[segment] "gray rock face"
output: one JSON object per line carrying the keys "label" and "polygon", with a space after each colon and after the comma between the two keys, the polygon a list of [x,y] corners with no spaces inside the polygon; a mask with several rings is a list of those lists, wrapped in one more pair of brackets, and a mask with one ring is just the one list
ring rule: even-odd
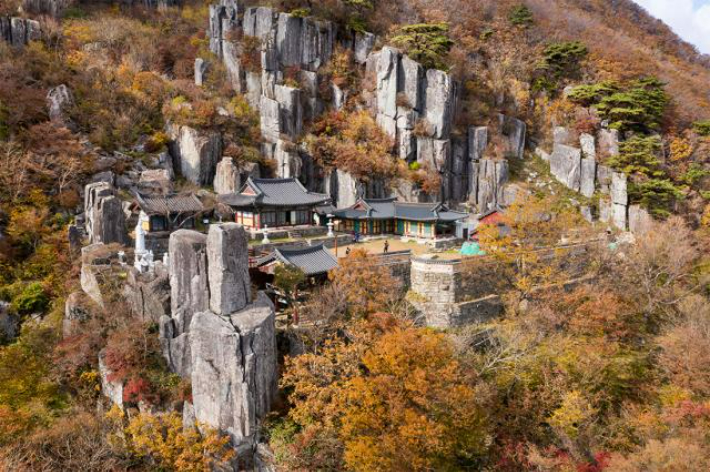
{"label": "gray rock face", "polygon": [[623,173],[617,172],[613,172],[612,175],[610,190],[611,194],[612,202],[616,204],[627,206],[629,202],[628,198],[627,183],[627,176]]}
{"label": "gray rock face", "polygon": [[223,47],[225,43],[229,42],[228,33],[236,28],[238,23],[238,16],[241,12],[241,2],[236,0],[222,0],[216,5],[211,5],[209,9],[209,28],[208,33],[210,40],[210,50],[220,58],[223,53]]}
{"label": "gray rock face", "polygon": [[56,121],[64,121],[66,109],[70,107],[74,104],[74,100],[73,95],[70,90],[65,84],[62,84],[49,90],[47,95],[48,113],[51,120]]}
{"label": "gray rock face", "polygon": [[107,268],[110,261],[104,258],[104,245],[100,243],[91,244],[82,248],[82,263],[80,277],[80,282],[83,292],[87,295],[97,304],[102,307],[104,306],[103,296],[101,286],[99,280],[101,272]]}
{"label": "gray rock face", "polygon": [[599,152],[603,157],[615,156],[619,154],[619,143],[618,130],[603,129],[599,131],[597,136]]}
{"label": "gray rock face", "polygon": [[429,165],[431,168],[443,173],[449,160],[451,153],[451,142],[448,140],[439,140],[423,137],[417,138],[417,149],[418,155],[417,160],[419,163]]}
{"label": "gray rock face", "polygon": [[134,316],[145,322],[159,323],[160,319],[164,316],[170,316],[171,310],[171,301],[170,303],[171,290],[169,276],[166,268],[161,264],[156,264],[154,271],[147,273],[141,273],[135,270],[129,271],[126,284],[124,287],[124,296]]}
{"label": "gray rock face", "polygon": [[208,276],[210,295],[210,308],[212,312],[221,315],[229,315],[243,309],[251,300],[251,290],[248,270],[249,266],[247,247],[248,239],[244,228],[234,222],[220,225],[211,225],[207,237]]}
{"label": "gray rock face", "polygon": [[613,171],[609,167],[602,165],[597,165],[597,182],[599,186],[600,192],[607,195],[610,193],[612,176]]}
{"label": "gray rock face", "polygon": [[296,88],[279,85],[274,86],[275,98],[279,105],[279,112],[280,132],[288,136],[289,138],[294,139],[300,135],[302,131],[303,119],[303,111],[301,101],[301,91]]}
{"label": "gray rock face", "polygon": [[613,204],[609,198],[605,197],[600,198],[599,205],[599,220],[604,223],[608,223],[612,222]]}
{"label": "gray rock face", "polygon": [[76,255],[80,253],[81,249],[82,242],[83,236],[81,231],[79,227],[73,224],[68,226],[67,234],[69,245],[70,251],[72,255]]}
{"label": "gray rock face", "polygon": [[100,182],[88,184],[85,189],[85,213],[87,217],[86,226],[87,233],[92,244],[97,243],[109,244],[114,243],[125,244],[127,240],[125,218],[120,199],[116,197],[114,188],[109,183]]}
{"label": "gray rock face", "polygon": [[426,89],[425,110],[424,117],[432,128],[434,138],[441,139],[447,137],[450,133],[452,127],[455,108],[456,91],[454,82],[450,75],[438,70],[431,69],[426,72]]}
{"label": "gray rock face", "polygon": [[355,33],[354,46],[354,58],[357,63],[361,64],[365,64],[375,45],[376,39],[376,35],[367,32],[363,33],[358,32]]}
{"label": "gray rock face", "polygon": [[639,205],[630,205],[628,211],[628,221],[629,229],[632,233],[641,235],[646,234],[652,231],[654,222],[652,217],[648,212]]}
{"label": "gray rock face", "polygon": [[364,192],[362,187],[352,175],[346,172],[339,170],[334,170],[326,180],[328,182],[327,189],[330,196],[333,202],[337,208],[343,208],[351,206],[355,204],[358,198],[364,196]]}
{"label": "gray rock face", "polygon": [[216,166],[222,156],[222,137],[220,133],[212,131],[199,131],[188,126],[172,126],[169,131],[173,141],[170,148],[176,167],[184,178],[198,185],[209,185],[213,182]]}
{"label": "gray rock face", "polygon": [[581,183],[581,170],[582,162],[580,149],[575,148],[562,144],[556,144],[550,159],[550,169],[552,174],[560,183],[573,190],[579,192]]}
{"label": "gray rock face", "polygon": [[580,189],[580,193],[589,198],[593,196],[596,186],[596,160],[592,157],[586,157],[581,159]]}
{"label": "gray rock face", "polygon": [[169,246],[169,266],[171,293],[171,308],[172,316],[176,323],[176,333],[181,334],[188,329],[192,315],[198,312],[206,311],[209,307],[209,293],[207,263],[207,236],[198,232],[189,230],[178,230],[170,235]]}
{"label": "gray rock face", "polygon": [[558,126],[553,129],[553,142],[556,146],[558,144],[571,145],[572,143],[572,133],[567,127]]}
{"label": "gray rock face", "polygon": [[612,222],[618,229],[625,230],[627,229],[628,217],[628,206],[622,204],[612,203]]}
{"label": "gray rock face", "polygon": [[409,109],[419,112],[423,109],[423,103],[424,93],[423,86],[425,77],[423,67],[418,63],[407,56],[403,56],[399,64],[400,70],[398,76],[399,83],[397,88],[400,94],[406,102]]}
{"label": "gray rock face", "polygon": [[258,423],[269,411],[277,386],[277,358],[273,304],[261,294],[256,303],[229,317],[221,316],[208,312],[195,314],[190,328],[192,352],[192,394],[196,422],[227,433],[235,446],[255,442]]}
{"label": "gray rock face", "polygon": [[484,126],[485,127],[470,127],[468,131],[469,147],[468,145],[469,153],[469,160],[474,161],[480,160],[484,158],[484,154],[488,144],[488,128]]}
{"label": "gray rock face", "polygon": [[277,165],[277,174],[283,178],[297,178],[301,176],[303,163],[298,151],[293,149],[295,146],[282,140],[280,140],[275,144],[273,157]]}
{"label": "gray rock face", "polygon": [[397,112],[397,100],[398,84],[399,54],[394,48],[386,47],[375,55],[375,68],[377,85],[376,92],[376,99],[377,115],[383,115],[396,120]]}
{"label": "gray rock face", "polygon": [[281,130],[280,117],[280,108],[278,102],[269,98],[262,96],[260,100],[261,129],[262,135],[268,142],[275,142],[279,139]]}
{"label": "gray rock face", "polygon": [[41,30],[39,22],[32,20],[20,18],[14,18],[2,17],[0,20],[0,37],[15,47],[19,48],[25,46],[31,41],[39,40],[41,36]]}
{"label": "gray rock face", "polygon": [[195,85],[200,86],[200,88],[203,84],[205,75],[207,71],[208,67],[208,62],[201,58],[196,58],[194,68],[194,75]]}
{"label": "gray rock face", "polygon": [[507,155],[523,160],[526,140],[527,128],[526,123],[516,118],[507,116],[499,113],[499,123],[501,134],[506,138],[507,144]]}
{"label": "gray rock face", "polygon": [[46,14],[55,17],[59,17],[63,11],[69,4],[69,0],[23,0],[22,7],[25,11],[37,14]]}
{"label": "gray rock face", "polygon": [[478,178],[476,203],[478,211],[482,213],[501,205],[504,199],[503,194],[505,185],[509,178],[509,168],[508,161],[502,161],[487,159],[483,159],[479,161],[477,175]]}
{"label": "gray rock face", "polygon": [[580,144],[584,158],[589,158],[596,159],[596,149],[595,140],[593,136],[589,134],[584,133],[580,135]]}
{"label": "gray rock face", "polygon": [[240,174],[239,170],[231,157],[224,157],[217,166],[216,173],[213,186],[214,190],[217,194],[231,194],[239,192],[241,184]]}

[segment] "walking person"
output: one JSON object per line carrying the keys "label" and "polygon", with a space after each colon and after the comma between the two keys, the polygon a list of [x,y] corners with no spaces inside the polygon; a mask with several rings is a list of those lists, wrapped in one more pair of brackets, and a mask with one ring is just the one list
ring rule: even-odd
{"label": "walking person", "polygon": [[383,252],[386,253],[390,252],[389,251],[389,241],[387,240],[385,240],[384,244],[384,248]]}

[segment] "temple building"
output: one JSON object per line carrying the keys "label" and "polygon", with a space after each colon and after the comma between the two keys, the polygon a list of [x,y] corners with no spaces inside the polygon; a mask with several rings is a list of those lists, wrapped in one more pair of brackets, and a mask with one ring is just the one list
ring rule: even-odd
{"label": "temple building", "polygon": [[411,203],[399,202],[394,198],[387,199],[360,199],[353,206],[333,212],[336,222],[336,230],[343,232],[353,232],[362,235],[372,235],[393,234],[409,238],[430,240],[448,237],[455,237],[457,222],[468,217],[467,213],[449,210],[443,203]]}
{"label": "temple building", "polygon": [[293,178],[277,179],[263,179],[249,178],[238,194],[219,195],[218,199],[219,203],[227,206],[232,210],[235,222],[251,229],[276,228],[294,226],[307,226],[314,225],[314,216],[322,205],[327,204],[331,198],[327,195],[310,192],[297,180]]}
{"label": "temple building", "polygon": [[317,245],[304,247],[285,247],[275,248],[272,253],[259,259],[256,264],[260,271],[267,273],[273,274],[275,267],[281,264],[289,265],[300,269],[306,276],[311,277],[326,276],[328,272],[336,268],[338,263],[335,257],[321,244]]}
{"label": "temple building", "polygon": [[136,193],[136,198],[132,206],[133,211],[138,210],[143,214],[139,218],[146,233],[172,232],[181,229],[195,229],[198,225],[198,221],[206,209],[195,194],[159,196],[146,196]]}

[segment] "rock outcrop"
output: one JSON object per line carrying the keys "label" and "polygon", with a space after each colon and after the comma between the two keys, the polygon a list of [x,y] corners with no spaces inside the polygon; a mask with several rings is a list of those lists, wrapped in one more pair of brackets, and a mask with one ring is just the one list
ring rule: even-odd
{"label": "rock outcrop", "polygon": [[210,308],[213,313],[227,316],[246,307],[251,302],[251,290],[248,270],[249,264],[247,247],[248,243],[248,238],[243,227],[235,223],[228,223],[220,225],[212,225],[209,230],[207,238],[207,252],[210,301]]}
{"label": "rock outcrop", "polygon": [[115,190],[111,184],[106,182],[87,184],[85,191],[85,199],[86,231],[92,244],[98,243],[109,244],[113,243],[124,244],[128,242],[122,202],[115,194]]}
{"label": "rock outcrop", "polygon": [[70,294],[65,301],[65,311],[62,323],[62,331],[63,337],[71,336],[75,331],[78,325],[89,318],[90,314],[89,304],[88,298],[84,292],[78,291]]}
{"label": "rock outcrop", "polygon": [[66,110],[74,104],[74,98],[72,92],[65,84],[62,84],[49,90],[47,96],[48,113],[51,120],[53,121],[64,122],[66,119]]}
{"label": "rock outcrop", "polygon": [[217,164],[222,157],[223,142],[221,134],[216,131],[202,131],[186,126],[171,125],[168,130],[172,141],[169,147],[175,169],[186,179],[198,185],[212,185]]}
{"label": "rock outcrop", "polygon": [[41,27],[38,21],[28,19],[13,17],[0,17],[0,37],[15,47],[22,47],[26,45],[31,41],[35,41],[41,39]]}
{"label": "rock outcrop", "polygon": [[163,316],[170,316],[171,310],[171,290],[168,272],[167,268],[161,263],[156,263],[152,272],[140,272],[136,270],[129,271],[126,283],[124,287],[124,296],[131,310],[133,316],[145,322],[159,323]]}
{"label": "rock outcrop", "polygon": [[277,386],[275,327],[273,306],[263,293],[254,304],[228,316],[221,316],[211,312],[196,313],[190,328],[192,351],[192,395],[196,420],[200,424],[215,428],[228,434],[235,446],[255,445],[258,423],[269,411]]}
{"label": "rock outcrop", "polygon": [[582,165],[581,150],[564,144],[556,144],[550,159],[550,169],[553,176],[560,182],[567,187],[577,192],[580,192],[581,178],[581,171]]}
{"label": "rock outcrop", "polygon": [[213,186],[214,190],[217,194],[231,194],[236,193],[240,190],[241,184],[241,179],[239,170],[230,157],[225,157],[217,164],[215,177]]}

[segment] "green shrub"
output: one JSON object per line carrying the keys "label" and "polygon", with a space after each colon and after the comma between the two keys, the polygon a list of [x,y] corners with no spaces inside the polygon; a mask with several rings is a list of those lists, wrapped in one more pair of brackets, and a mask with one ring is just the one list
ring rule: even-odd
{"label": "green shrub", "polygon": [[49,299],[42,286],[39,282],[34,282],[25,286],[23,290],[17,295],[13,299],[11,303],[11,309],[15,312],[22,315],[27,314],[44,312],[44,310],[49,306]]}
{"label": "green shrub", "polygon": [[409,164],[409,169],[413,171],[416,171],[420,169],[421,167],[420,163],[418,162],[413,162]]}
{"label": "green shrub", "polygon": [[602,99],[615,93],[620,90],[619,84],[613,81],[605,81],[595,84],[585,85],[581,85],[573,88],[567,99],[574,103],[585,107],[589,107],[598,104]]}
{"label": "green shrub", "polygon": [[523,4],[519,4],[512,8],[509,14],[509,20],[513,25],[521,27],[526,28],[532,25],[534,21],[532,13],[527,6]]}
{"label": "green shrub", "polygon": [[646,136],[637,135],[619,144],[619,154],[609,159],[608,165],[618,171],[623,172],[628,175],[636,174],[651,178],[657,178],[665,176],[665,172],[660,167],[660,162],[658,159],[658,154],[661,149],[661,142],[658,136]]}
{"label": "green shrub", "polygon": [[698,121],[694,123],[693,124],[693,128],[696,133],[702,136],[710,136],[710,120],[701,120],[703,121]]}
{"label": "green shrub", "polygon": [[291,16],[299,18],[305,18],[311,15],[311,11],[309,8],[299,8],[292,10],[290,13]]}
{"label": "green shrub", "polygon": [[565,42],[553,43],[547,46],[543,53],[543,58],[536,71],[537,76],[533,84],[533,89],[537,91],[546,91],[552,93],[558,89],[562,80],[579,77],[581,61],[588,55],[588,49],[584,44],[578,41],[572,42]]}
{"label": "green shrub", "polygon": [[403,49],[408,56],[422,64],[425,68],[448,69],[446,62],[447,57],[454,43],[449,37],[449,25],[445,23],[435,23],[433,24],[417,24],[409,25],[399,28],[392,39],[392,43]]}
{"label": "green shrub", "polygon": [[639,203],[650,211],[653,215],[663,218],[670,216],[673,207],[673,203],[677,200],[683,198],[682,192],[669,179],[650,179],[639,183],[632,183],[629,191],[631,200]]}

